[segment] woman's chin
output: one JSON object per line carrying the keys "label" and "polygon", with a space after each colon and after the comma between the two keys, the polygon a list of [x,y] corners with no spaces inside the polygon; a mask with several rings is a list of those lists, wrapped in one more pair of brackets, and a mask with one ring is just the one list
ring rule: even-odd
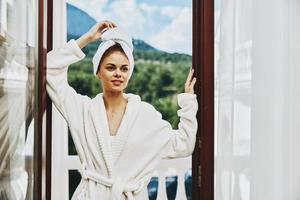
{"label": "woman's chin", "polygon": [[124,88],[119,86],[116,86],[108,89],[110,90],[108,91],[116,93],[121,92],[123,92]]}
{"label": "woman's chin", "polygon": [[123,92],[125,89],[127,85],[121,84],[123,85],[105,85],[107,86],[103,88],[104,90],[109,92],[116,93]]}

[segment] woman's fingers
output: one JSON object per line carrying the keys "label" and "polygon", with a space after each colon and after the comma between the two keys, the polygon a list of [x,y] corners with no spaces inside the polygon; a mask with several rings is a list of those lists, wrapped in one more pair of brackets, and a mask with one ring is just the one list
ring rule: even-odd
{"label": "woman's fingers", "polygon": [[110,28],[110,23],[107,21],[103,21],[103,23],[101,23],[100,28],[101,26],[101,31],[105,29],[106,28]]}
{"label": "woman's fingers", "polygon": [[89,30],[88,34],[91,39],[91,41],[94,41],[100,38],[101,38],[102,33],[107,29],[117,27],[115,26],[117,25],[112,22],[107,20],[103,20],[103,21],[97,23]]}
{"label": "woman's fingers", "polygon": [[193,79],[194,69],[191,68],[188,75],[185,85],[185,92],[188,93],[194,93],[194,86],[196,82],[196,78],[194,77]]}
{"label": "woman's fingers", "polygon": [[191,85],[186,86],[185,89],[185,93],[190,93],[194,94],[194,86],[196,82],[196,78],[193,78],[193,79],[190,84]]}
{"label": "woman's fingers", "polygon": [[109,28],[113,28],[113,24],[112,23],[108,21],[107,24],[108,29]]}
{"label": "woman's fingers", "polygon": [[109,26],[110,28],[114,28],[117,27],[116,24],[110,21],[107,22],[109,22]]}
{"label": "woman's fingers", "polygon": [[80,44],[86,44],[82,46],[84,46],[89,43],[97,40],[100,39],[104,31],[107,29],[117,27],[115,26],[117,25],[112,22],[107,20],[103,20],[103,21],[96,23],[89,31],[84,34],[85,35],[85,39],[84,43],[81,42]]}
{"label": "woman's fingers", "polygon": [[195,69],[191,68],[188,75],[186,82],[187,85],[189,85],[191,81],[194,71],[194,70]]}
{"label": "woman's fingers", "polygon": [[107,27],[112,28],[116,27],[116,26],[113,22],[106,20],[105,22],[107,23]]}
{"label": "woman's fingers", "polygon": [[194,77],[190,85],[191,89],[192,87],[193,89],[196,82],[196,77]]}
{"label": "woman's fingers", "polygon": [[112,28],[116,27],[116,23],[115,25],[113,22],[106,20],[99,22],[99,27],[101,32],[106,28]]}
{"label": "woman's fingers", "polygon": [[194,73],[194,69],[192,68],[191,67],[188,78],[189,82],[191,81]]}

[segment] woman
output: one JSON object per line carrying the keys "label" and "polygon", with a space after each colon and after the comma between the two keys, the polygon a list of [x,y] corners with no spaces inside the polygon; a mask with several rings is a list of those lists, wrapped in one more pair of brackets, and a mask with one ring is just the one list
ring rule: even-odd
{"label": "woman", "polygon": [[[108,21],[102,21],[93,26],[89,31],[78,39],[69,41],[65,46],[48,54],[47,85],[47,90],[53,102],[68,123],[82,166],[81,174],[82,179],[72,198],[76,199],[131,200],[143,200],[148,199],[146,186],[150,180],[153,171],[162,158],[172,158],[188,156],[193,152],[197,127],[196,113],[198,104],[193,89],[196,80],[193,76],[193,70],[190,70],[185,86],[185,93],[178,94],[178,103],[181,108],[178,112],[180,118],[179,129],[174,131],[169,123],[162,119],[160,113],[151,105],[142,101],[138,95],[122,93],[133,71],[134,63],[132,53],[133,48],[131,38],[113,23]],[[94,72],[101,81],[103,92],[92,99],[78,94],[67,84],[67,66],[80,60],[85,56],[81,49],[89,43],[101,38],[102,41],[93,59]]]}

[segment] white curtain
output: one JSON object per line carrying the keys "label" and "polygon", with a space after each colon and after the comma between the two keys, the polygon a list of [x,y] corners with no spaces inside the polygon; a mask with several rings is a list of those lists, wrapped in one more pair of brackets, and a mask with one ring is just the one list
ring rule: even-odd
{"label": "white curtain", "polygon": [[215,179],[215,200],[300,200],[300,194],[300,77],[300,0],[228,0],[216,1],[215,38],[215,74]]}
{"label": "white curtain", "polygon": [[0,200],[15,200],[32,199],[32,182],[33,166],[32,161],[33,151],[33,143],[29,151],[26,152],[25,145],[28,145],[28,135],[33,136],[32,124],[34,104],[34,88],[35,72],[34,57],[35,49],[28,44],[33,44],[35,36],[35,30],[30,29],[34,23],[34,13],[32,7],[34,2],[31,0],[0,0],[0,33],[1,37],[0,46]]}

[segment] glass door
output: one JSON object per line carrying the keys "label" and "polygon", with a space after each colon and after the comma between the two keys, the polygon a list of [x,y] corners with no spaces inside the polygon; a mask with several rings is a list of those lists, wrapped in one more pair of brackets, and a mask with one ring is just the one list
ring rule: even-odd
{"label": "glass door", "polygon": [[42,184],[45,179],[42,179],[42,166],[44,167],[42,160],[42,143],[44,124],[41,116],[44,111],[41,105],[45,103],[45,99],[41,98],[45,92],[45,88],[42,83],[45,77],[42,77],[41,69],[45,69],[42,60],[45,59],[45,52],[38,48],[39,45],[44,48],[43,40],[38,40],[41,36],[41,31],[37,28],[42,27],[41,15],[38,15],[38,11],[43,11],[42,1],[30,0],[0,0],[0,200],[6,200],[41,199]]}
{"label": "glass door", "polygon": [[[177,93],[183,92],[185,79],[192,62],[192,18],[193,14],[192,1],[179,0],[173,1],[161,1],[149,2],[148,0],[134,1],[123,1],[107,2],[100,5],[94,2],[67,1],[66,5],[60,5],[55,14],[61,16],[63,20],[54,21],[54,27],[62,24],[59,34],[62,39],[60,45],[73,38],[76,39],[98,21],[105,19],[110,19],[128,31],[134,38],[133,42],[135,47],[134,55],[136,60],[135,74],[130,81],[126,93],[138,93],[143,100],[152,104],[163,114],[163,118],[167,120],[176,128],[179,121],[176,112],[178,108],[176,98]],[[191,199],[192,193],[192,156],[182,159],[164,161],[156,171],[148,187],[149,199]],[[80,163],[71,137],[64,137],[68,134],[66,123],[53,133],[55,142],[54,157],[61,160],[52,166],[56,169],[61,169],[61,172],[53,171],[63,179],[59,185],[55,185],[54,193],[70,198],[78,185],[81,177],[78,171]],[[68,74],[69,84],[79,93],[93,97],[102,90],[97,77],[92,74],[91,60],[99,44],[97,42],[84,48],[86,56],[83,60],[70,66]],[[53,181],[56,182],[55,175]]]}

